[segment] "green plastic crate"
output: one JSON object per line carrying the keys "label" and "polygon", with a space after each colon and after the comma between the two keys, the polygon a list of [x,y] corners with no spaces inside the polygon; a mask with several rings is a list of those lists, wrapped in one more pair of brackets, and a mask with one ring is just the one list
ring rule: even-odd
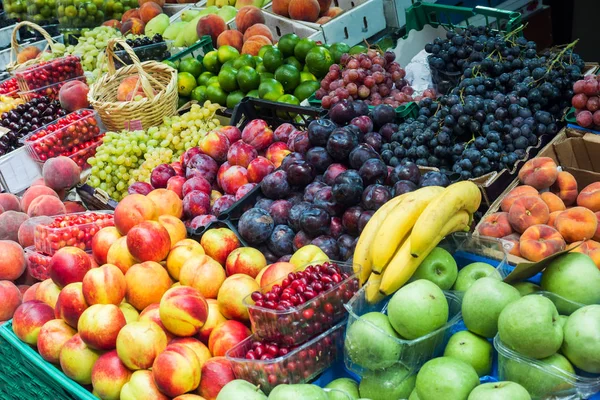
{"label": "green plastic crate", "polygon": [[[396,116],[399,121],[403,121],[409,118],[415,118],[418,116],[418,112],[419,108],[416,102],[410,102],[400,106],[395,109]],[[316,98],[314,92],[307,100],[310,105],[314,107],[321,108],[321,101]],[[375,107],[369,105],[369,109],[371,110]]]}
{"label": "green plastic crate", "polygon": [[50,400],[98,400],[92,393],[66,376],[60,369],[44,360],[34,349],[21,341],[12,331],[12,320],[0,326],[0,399],[7,400],[39,399]]}
{"label": "green plastic crate", "polygon": [[192,57],[196,58],[198,61],[202,61],[204,55],[213,50],[214,50],[211,37],[205,34],[198,42],[182,51],[174,55],[166,60],[174,62],[181,60],[185,58]]}

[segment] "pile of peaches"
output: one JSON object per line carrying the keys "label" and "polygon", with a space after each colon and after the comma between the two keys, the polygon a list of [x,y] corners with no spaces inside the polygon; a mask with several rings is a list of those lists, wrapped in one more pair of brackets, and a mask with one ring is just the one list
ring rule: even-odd
{"label": "pile of peaches", "polygon": [[128,34],[140,35],[144,34],[146,24],[156,16],[163,13],[164,0],[138,0],[139,8],[131,8],[123,13],[120,20],[112,19],[105,22],[101,25],[114,27],[113,28],[120,30],[123,35]]}
{"label": "pile of peaches", "polygon": [[521,185],[514,188],[500,202],[500,211],[485,216],[477,227],[478,234],[507,240],[514,244],[511,254],[533,261],[539,261],[551,255],[569,248],[577,247],[572,251],[584,253],[591,257],[600,269],[600,182],[595,182],[581,189],[572,173],[559,170],[553,159],[548,157],[537,157],[525,163],[518,175]]}
{"label": "pile of peaches", "polygon": [[324,24],[344,12],[340,7],[331,7],[332,0],[273,0],[272,5],[272,11],[276,14],[299,21],[313,22],[319,24]]}

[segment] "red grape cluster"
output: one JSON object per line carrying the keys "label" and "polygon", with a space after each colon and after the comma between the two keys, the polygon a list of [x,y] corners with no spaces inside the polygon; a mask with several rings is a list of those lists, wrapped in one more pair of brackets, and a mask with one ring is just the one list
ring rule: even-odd
{"label": "red grape cluster", "polygon": [[587,75],[583,80],[579,80],[574,83],[573,90],[575,94],[572,99],[572,104],[576,109],[576,116],[577,124],[583,127],[591,127],[593,126],[600,127],[600,86],[599,77],[592,75]]}
{"label": "red grape cluster", "polygon": [[323,108],[328,109],[341,100],[350,98],[364,100],[368,105],[390,104],[393,108],[405,103],[413,101],[412,95],[414,91],[405,79],[406,71],[395,61],[395,54],[391,52],[386,52],[382,55],[371,48],[365,53],[354,55],[343,54],[340,64],[334,64],[321,82],[321,87],[315,94],[316,98],[322,101]]}

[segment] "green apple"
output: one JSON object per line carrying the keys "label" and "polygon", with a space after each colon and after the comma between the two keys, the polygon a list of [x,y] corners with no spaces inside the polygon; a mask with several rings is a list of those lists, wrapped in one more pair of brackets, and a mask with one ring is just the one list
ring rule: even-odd
{"label": "green apple", "polygon": [[432,251],[422,262],[412,276],[410,281],[414,281],[420,279],[425,279],[431,281],[437,285],[443,290],[450,290],[457,278],[458,270],[456,262],[450,253],[441,247],[435,247]]}
{"label": "green apple", "polygon": [[325,386],[325,388],[330,389],[336,389],[345,392],[352,399],[358,399],[359,397],[358,383],[352,379],[348,378],[340,378],[335,380],[334,380]]}
{"label": "green apple", "polygon": [[[295,399],[318,400],[328,400],[328,396],[326,392],[318,386],[310,384],[280,384],[271,391],[267,400],[290,400]],[[243,398],[238,398],[234,400],[240,400]]]}
{"label": "green apple", "polygon": [[490,277],[498,280],[502,280],[501,276],[495,268],[489,264],[481,262],[476,262],[468,265],[458,271],[458,275],[453,289],[457,291],[465,291],[477,280],[484,277]]}
{"label": "green apple", "polygon": [[526,389],[533,398],[545,398],[561,391],[572,389],[572,383],[570,383],[568,374],[575,374],[573,367],[565,357],[558,353],[537,361],[550,367],[546,368],[541,368],[531,363],[520,360],[509,358],[499,362],[500,376],[502,379],[518,383]]}
{"label": "green apple", "polygon": [[415,387],[416,375],[410,373],[412,372],[401,364],[398,363],[382,371],[366,371],[364,374],[360,383],[359,390],[361,396],[377,400],[404,399],[408,397]]}
{"label": "green apple", "polygon": [[447,344],[444,352],[444,356],[458,359],[471,365],[475,370],[479,376],[490,375],[492,367],[493,347],[487,340],[469,331],[460,331],[451,336]]}
{"label": "green apple", "polygon": [[413,390],[408,399],[409,400],[420,400],[420,399],[416,390],[417,389]]}
{"label": "green apple", "polygon": [[[569,300],[586,305],[600,303],[600,271],[590,257],[581,253],[567,253],[551,261],[542,274],[541,288],[546,291],[552,292]],[[557,308],[561,314],[569,315],[579,307],[568,302],[557,299],[555,302]]]}
{"label": "green apple", "polygon": [[563,331],[558,319],[559,314],[554,304],[551,300],[540,295],[528,295],[508,304],[501,312],[498,321],[498,330],[500,339],[510,348],[526,356],[539,359],[549,357],[559,349],[563,340]]}
{"label": "green apple", "polygon": [[387,368],[398,361],[402,348],[402,344],[398,342],[399,336],[391,325],[387,316],[379,312],[371,312],[361,316],[360,318],[351,324],[347,331],[345,342],[345,350],[352,362],[365,368],[374,370]]}
{"label": "green apple", "polygon": [[391,324],[401,337],[411,340],[424,336],[440,328],[446,324],[448,320],[449,308],[447,300],[442,291],[437,285],[430,281],[424,279],[420,279],[400,288],[393,296],[388,305],[388,316]]}
{"label": "green apple", "polygon": [[241,399],[250,400],[266,400],[267,396],[256,386],[244,380],[238,379],[229,382],[222,388],[217,397],[217,400],[237,400]]}
{"label": "green apple", "polygon": [[561,350],[564,355],[578,368],[589,373],[600,374],[600,305],[590,305],[581,308],[573,313],[569,317],[564,326],[564,339]]}
{"label": "green apple", "polygon": [[468,330],[479,335],[489,338],[493,338],[497,333],[498,329],[498,317],[505,306],[519,299],[521,296],[517,289],[508,284],[493,278],[484,277],[474,282],[467,290],[464,294],[461,309],[464,322]]}
{"label": "green apple", "polygon": [[531,397],[525,388],[517,383],[508,381],[503,381],[499,382],[492,382],[479,385],[469,394],[468,400],[531,400]]}
{"label": "green apple", "polygon": [[564,327],[568,318],[568,316],[563,315],[559,315],[558,320],[558,322],[562,328],[564,333]]}
{"label": "green apple", "polygon": [[420,400],[466,400],[469,394],[479,383],[479,378],[472,366],[460,360],[449,357],[439,357],[426,362],[418,373],[416,381],[416,390]]}
{"label": "green apple", "polygon": [[521,296],[523,296],[541,291],[541,287],[539,285],[529,282],[518,282],[511,285],[518,290],[520,292]]}

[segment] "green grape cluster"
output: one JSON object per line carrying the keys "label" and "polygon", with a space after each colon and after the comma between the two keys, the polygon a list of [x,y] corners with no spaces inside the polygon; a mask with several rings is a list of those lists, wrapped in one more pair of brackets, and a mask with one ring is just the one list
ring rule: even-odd
{"label": "green grape cluster", "polygon": [[97,150],[96,155],[87,161],[92,167],[88,183],[92,186],[104,190],[112,199],[121,200],[127,193],[127,188],[133,183],[139,181],[149,182],[151,172],[158,165],[175,161],[187,150],[198,145],[201,139],[209,132],[220,126],[220,122],[215,116],[216,111],[222,107],[207,100],[202,106],[195,104],[191,107],[190,111],[180,116],[165,117],[162,125],[145,130],[116,132],[108,132]]}
{"label": "green grape cluster", "polygon": [[106,55],[105,50],[110,39],[123,37],[117,29],[107,26],[100,26],[89,30],[83,31],[82,35],[80,36],[76,45],[70,45],[65,49],[68,54],[80,56],[83,70],[91,73],[91,77],[88,76],[88,82],[92,83],[98,79],[107,69]]}

